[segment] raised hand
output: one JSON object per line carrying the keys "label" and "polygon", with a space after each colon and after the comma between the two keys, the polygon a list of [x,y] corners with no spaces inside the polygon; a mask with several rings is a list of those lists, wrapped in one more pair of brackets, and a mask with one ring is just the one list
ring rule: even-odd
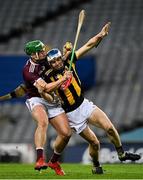
{"label": "raised hand", "polygon": [[71,42],[66,42],[64,46],[63,47],[63,54],[64,58],[62,59],[66,59],[68,56],[72,51],[73,47]]}
{"label": "raised hand", "polygon": [[100,33],[101,33],[103,37],[107,35],[108,35],[111,24],[111,22],[108,22],[102,29]]}

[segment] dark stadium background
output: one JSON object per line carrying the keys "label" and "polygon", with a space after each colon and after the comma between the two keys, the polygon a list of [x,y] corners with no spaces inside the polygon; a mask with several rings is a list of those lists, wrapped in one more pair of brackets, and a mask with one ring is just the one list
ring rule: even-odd
{"label": "dark stadium background", "polygon": [[[103,41],[98,48],[91,51],[85,56],[83,61],[78,62],[78,70],[85,92],[85,97],[91,100],[105,111],[113,122],[113,124],[117,127],[126,150],[143,154],[143,39],[143,23],[142,19],[143,15],[143,0],[51,0],[45,0],[41,1],[37,0],[6,0],[1,2],[0,11],[0,96],[9,92],[22,82],[22,68],[28,58],[25,54],[23,49],[26,42],[35,39],[40,39],[51,47],[57,47],[62,50],[62,47],[66,41],[74,42],[76,31],[78,16],[81,9],[85,9],[86,13],[86,18],[81,31],[78,43],[78,48],[84,44],[88,39],[100,31],[101,28],[106,22],[111,21],[111,29],[109,34]],[[0,162],[34,162],[34,157],[33,137],[35,125],[24,103],[25,98],[20,99],[0,102]],[[73,135],[68,146],[63,154],[62,162],[77,162],[90,163],[87,150],[87,144],[78,135]],[[102,130],[91,127],[99,138],[101,143],[101,161],[111,163],[118,162],[117,157],[112,145],[108,141],[105,134]],[[50,149],[55,138],[56,134],[52,127],[49,127],[47,134],[48,140],[47,145]],[[51,150],[48,150],[49,157]],[[105,156],[108,152],[109,156]],[[139,161],[142,163],[143,159]]]}

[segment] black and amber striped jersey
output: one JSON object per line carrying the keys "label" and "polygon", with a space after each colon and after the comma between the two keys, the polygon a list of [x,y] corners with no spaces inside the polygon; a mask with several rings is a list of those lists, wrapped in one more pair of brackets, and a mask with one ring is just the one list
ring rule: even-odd
{"label": "black and amber striped jersey", "polygon": [[[74,57],[72,65],[71,70],[73,73],[73,75],[71,83],[67,89],[63,90],[62,91],[59,87],[56,91],[56,94],[60,97],[62,104],[62,106],[65,111],[65,112],[69,112],[74,110],[78,107],[80,106],[84,99],[83,92],[81,87],[81,83],[77,74],[76,69],[76,61],[77,59],[75,54],[74,53]],[[44,78],[47,83],[53,82],[58,80],[64,73],[64,70],[68,68],[69,68],[70,63],[71,53],[65,61],[64,59],[64,66],[63,70],[57,71],[50,69],[45,73],[45,77]]]}

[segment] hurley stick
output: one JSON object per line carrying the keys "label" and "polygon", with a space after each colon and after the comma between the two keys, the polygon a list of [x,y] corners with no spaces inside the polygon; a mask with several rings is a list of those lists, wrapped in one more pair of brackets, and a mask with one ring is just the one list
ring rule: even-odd
{"label": "hurley stick", "polygon": [[72,53],[69,67],[69,72],[71,69],[73,60],[76,47],[80,32],[83,22],[85,18],[85,10],[81,10],[79,15],[78,24],[76,35],[73,48],[72,51]]}

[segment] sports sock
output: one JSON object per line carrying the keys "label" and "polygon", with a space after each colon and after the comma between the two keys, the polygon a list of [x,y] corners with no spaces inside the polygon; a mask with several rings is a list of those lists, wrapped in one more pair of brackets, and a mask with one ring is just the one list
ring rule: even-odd
{"label": "sports sock", "polygon": [[95,167],[97,167],[101,166],[99,162],[96,158],[93,158],[92,160],[94,168]]}
{"label": "sports sock", "polygon": [[59,154],[55,152],[54,152],[50,160],[50,161],[54,163],[58,161],[61,156],[61,154]]}
{"label": "sports sock", "polygon": [[116,151],[117,151],[119,157],[123,156],[125,153],[122,146],[118,147],[116,147]]}
{"label": "sports sock", "polygon": [[43,149],[42,148],[38,148],[36,149],[37,153],[37,161],[41,158],[43,158]]}

